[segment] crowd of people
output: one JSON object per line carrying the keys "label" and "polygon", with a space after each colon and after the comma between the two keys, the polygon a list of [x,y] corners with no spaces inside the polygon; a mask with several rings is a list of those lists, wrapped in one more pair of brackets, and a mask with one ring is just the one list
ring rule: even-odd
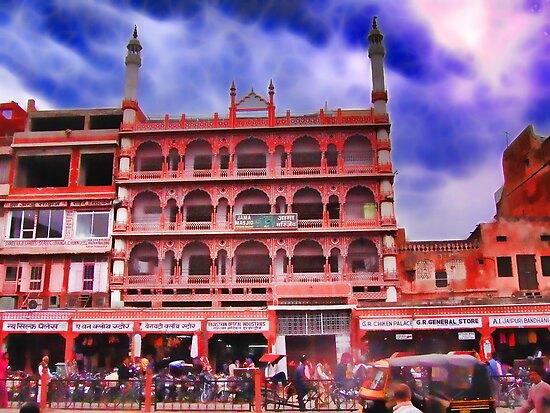
{"label": "crowd of people", "polygon": [[[327,392],[331,384],[343,388],[348,387],[359,386],[367,374],[368,368],[366,364],[360,361],[354,363],[350,353],[343,353],[334,373],[329,362],[325,358],[311,359],[306,355],[302,355],[297,363],[291,376],[297,393],[299,410],[304,411],[306,407],[304,399],[312,387],[312,382],[316,383],[319,392]],[[550,373],[540,361],[534,359],[529,367],[528,380],[531,385],[528,392],[527,401],[514,413],[550,413]],[[256,367],[254,361],[250,358],[245,358],[243,362],[237,359],[228,361],[222,365],[220,371],[214,372],[211,364],[207,357],[203,356],[194,361],[193,367],[196,372],[211,374],[216,373],[225,377],[230,381],[243,371],[238,369],[251,369]],[[145,376],[146,372],[156,368],[155,363],[151,356],[141,358],[133,364],[129,356],[125,356],[116,370],[117,380],[121,383],[127,382],[132,376]],[[394,413],[422,413],[411,403],[411,387],[405,383],[399,383],[393,390],[395,405],[393,409]],[[6,387],[6,381],[8,377],[9,361],[8,352],[3,352],[0,358],[0,408],[8,407],[8,393]],[[498,359],[498,355],[494,354],[487,363],[487,372],[494,386],[493,395],[498,393],[497,387],[500,379],[506,374],[507,369]],[[264,376],[277,388],[280,384],[284,388],[288,382],[285,372],[280,370],[277,362],[267,362],[264,371]],[[50,380],[52,376],[49,366],[49,356],[44,356],[37,368],[38,376],[43,379]],[[38,406],[34,404],[25,404],[20,411],[29,413],[37,411]],[[67,363],[67,369],[77,371],[76,363]],[[42,387],[38,385],[37,400],[40,401]]]}

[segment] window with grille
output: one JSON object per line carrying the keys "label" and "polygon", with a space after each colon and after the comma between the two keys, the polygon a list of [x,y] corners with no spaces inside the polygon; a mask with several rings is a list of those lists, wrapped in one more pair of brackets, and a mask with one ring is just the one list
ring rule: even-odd
{"label": "window with grille", "polygon": [[448,279],[453,280],[462,280],[466,279],[466,270],[464,260],[460,259],[453,259],[446,262],[445,267],[446,272],[448,276]]}
{"label": "window with grille", "polygon": [[32,266],[31,269],[29,285],[29,291],[42,291],[42,278],[43,266]]}
{"label": "window with grille", "polygon": [[435,283],[436,287],[443,288],[448,286],[448,281],[447,272],[445,271],[436,271],[435,274]]}
{"label": "window with grille", "polygon": [[416,280],[427,280],[434,279],[435,275],[435,268],[433,262],[429,260],[422,260],[417,263],[415,268],[416,272]]}
{"label": "window with grille", "polygon": [[94,277],[94,264],[84,264],[83,269],[83,291],[92,291],[93,289]]}
{"label": "window with grille", "polygon": [[63,210],[16,210],[11,212],[9,238],[14,239],[35,239],[62,238],[63,234],[64,214]]}
{"label": "window with grille", "polygon": [[510,257],[497,257],[497,269],[498,277],[513,277],[512,262],[512,258]]}
{"label": "window with grille", "polygon": [[76,217],[76,228],[75,235],[79,238],[105,238],[109,236],[110,211],[89,211],[87,212],[77,212]]}
{"label": "window with grille", "polygon": [[278,319],[278,332],[282,335],[322,335],[345,334],[349,334],[350,328],[350,314],[347,312],[329,311],[325,312],[318,312],[309,311],[305,312],[281,314]]}

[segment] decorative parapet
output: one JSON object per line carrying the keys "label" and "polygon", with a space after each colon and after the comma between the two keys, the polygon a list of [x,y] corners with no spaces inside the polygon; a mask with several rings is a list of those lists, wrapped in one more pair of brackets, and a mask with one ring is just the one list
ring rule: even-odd
{"label": "decorative parapet", "polygon": [[435,251],[446,252],[479,249],[479,244],[475,242],[471,242],[460,240],[450,240],[448,241],[429,241],[413,242],[409,242],[399,247],[399,251],[413,251],[424,252]]}
{"label": "decorative parapet", "polygon": [[122,124],[121,131],[182,130],[215,129],[238,128],[263,127],[281,127],[304,126],[331,125],[344,125],[365,124],[388,123],[390,118],[387,114],[375,115],[372,109],[357,111],[348,111],[339,109],[328,113],[321,109],[319,113],[295,116],[291,116],[290,110],[285,114],[287,115],[275,117],[275,122],[270,124],[268,117],[254,118],[236,118],[234,124],[231,123],[229,118],[220,118],[216,112],[212,118],[189,118],[184,114],[178,119],[174,119],[165,114],[164,120],[151,120],[143,122],[139,121],[133,124]]}

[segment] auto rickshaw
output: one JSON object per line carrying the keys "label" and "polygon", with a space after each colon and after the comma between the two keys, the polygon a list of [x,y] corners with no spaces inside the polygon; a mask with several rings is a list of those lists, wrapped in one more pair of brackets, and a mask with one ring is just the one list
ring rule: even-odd
{"label": "auto rickshaw", "polygon": [[473,356],[467,355],[430,354],[424,355],[397,357],[380,360],[370,365],[367,371],[367,375],[359,391],[359,403],[362,407],[362,413],[387,413],[395,404],[393,397],[393,387],[398,383],[406,383],[411,389],[413,404],[425,413],[495,413],[495,402],[492,396],[487,368],[485,364]]}

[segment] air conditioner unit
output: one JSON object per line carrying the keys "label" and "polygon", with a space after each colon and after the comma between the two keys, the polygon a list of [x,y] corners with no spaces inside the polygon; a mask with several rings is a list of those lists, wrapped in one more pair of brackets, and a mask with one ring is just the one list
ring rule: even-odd
{"label": "air conditioner unit", "polygon": [[39,310],[43,308],[43,299],[29,299],[28,303],[27,304],[28,309],[35,310]]}
{"label": "air conditioner unit", "polygon": [[1,297],[0,300],[0,310],[8,310],[15,309],[16,307],[16,298],[12,297]]}

